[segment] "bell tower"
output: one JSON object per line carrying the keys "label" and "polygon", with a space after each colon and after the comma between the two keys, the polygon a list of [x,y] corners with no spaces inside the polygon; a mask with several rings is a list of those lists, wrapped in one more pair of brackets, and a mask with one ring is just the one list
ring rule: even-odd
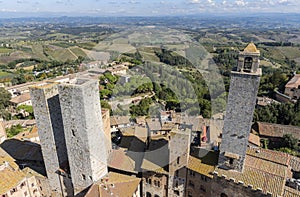
{"label": "bell tower", "polygon": [[222,140],[220,148],[220,152],[218,164],[218,167],[230,170],[243,171],[244,163],[248,142],[248,140],[251,128],[256,101],[256,99],[260,81],[261,71],[259,67],[259,62],[260,52],[252,42],[243,50],[239,54],[237,69],[231,72],[231,79],[226,111],[222,136]]}

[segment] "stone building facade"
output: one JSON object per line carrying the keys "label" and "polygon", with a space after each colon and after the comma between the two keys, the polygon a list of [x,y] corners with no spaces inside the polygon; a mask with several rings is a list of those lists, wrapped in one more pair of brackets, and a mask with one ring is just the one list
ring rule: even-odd
{"label": "stone building facade", "polygon": [[238,171],[242,171],[247,147],[248,140],[251,129],[256,100],[261,74],[261,69],[259,68],[259,60],[260,52],[256,48],[254,44],[250,43],[245,49],[244,51],[239,54],[239,59],[237,71],[232,71],[231,76],[231,80],[226,112],[222,137],[222,142],[220,148],[219,166],[228,169],[234,169]]}
{"label": "stone building facade", "polygon": [[98,85],[98,80],[77,79],[75,83],[65,84],[58,85],[59,97],[63,119],[63,123],[66,139],[68,158],[70,162],[70,166],[71,176],[75,194],[76,194],[84,190],[94,182],[100,179],[107,174],[107,146],[106,137],[103,130],[103,126]]}
{"label": "stone building facade", "polygon": [[[63,190],[72,191],[72,189],[64,187],[64,185],[62,189],[58,171],[60,169],[65,169],[67,172],[68,160],[67,151],[64,131],[62,119],[61,108],[59,100],[58,89],[57,84],[53,83],[40,86],[35,86],[30,88],[30,92],[32,100],[33,107],[39,132],[40,141],[42,149],[43,157],[47,173],[47,175],[52,192],[56,193],[61,196]],[[71,193],[66,193],[66,195],[74,195]]]}
{"label": "stone building facade", "polygon": [[188,159],[190,150],[191,136],[191,130],[187,129],[183,131],[181,130],[172,130],[170,133],[168,147],[169,145],[169,163],[168,186],[168,196],[181,196],[183,197],[185,193],[186,181],[186,171],[187,173],[185,166],[189,165],[188,164]]}

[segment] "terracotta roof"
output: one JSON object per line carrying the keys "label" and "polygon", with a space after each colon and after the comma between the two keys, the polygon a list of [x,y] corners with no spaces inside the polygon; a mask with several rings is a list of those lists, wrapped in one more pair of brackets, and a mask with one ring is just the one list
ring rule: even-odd
{"label": "terracotta roof", "polygon": [[25,93],[21,95],[13,98],[9,101],[15,104],[19,104],[30,100],[30,93]]}
{"label": "terracotta roof", "polygon": [[285,87],[288,88],[298,88],[300,85],[300,74],[296,74],[286,85]]}
{"label": "terracotta roof", "polygon": [[254,156],[252,157],[257,157],[257,158],[269,161],[280,164],[284,165],[288,165],[289,163],[289,158],[290,156],[286,153],[281,152],[277,151],[270,150],[259,148],[255,148],[251,147],[247,149],[247,155]]}
{"label": "terracotta roof", "polygon": [[130,122],[130,117],[128,116],[111,116],[110,119],[110,124],[111,126],[115,126],[125,124],[129,124]]}
{"label": "terracotta roof", "polygon": [[234,179],[237,184],[240,181],[244,183],[245,186],[252,185],[254,189],[262,189],[263,193],[271,192],[275,196],[281,196],[285,185],[287,174],[288,167],[284,165],[276,163],[256,157],[250,155],[246,155],[244,168],[243,173],[237,171],[231,170],[225,170],[220,168],[216,168],[216,172],[218,172],[218,176],[225,175],[227,179]]}
{"label": "terracotta roof", "polygon": [[134,193],[138,190],[141,179],[133,176],[129,176],[117,173],[111,172],[108,173],[108,174],[99,181],[93,185],[93,186],[86,196],[101,197],[121,196],[124,197],[132,197]]}
{"label": "terracotta roof", "polygon": [[284,190],[283,197],[299,197],[300,195],[300,191],[294,189],[289,187],[285,186]]}
{"label": "terracotta roof", "polygon": [[154,172],[162,174],[168,174],[168,173],[165,169],[158,165],[146,159],[143,159],[143,161],[141,167],[141,168],[145,170]]}
{"label": "terracotta roof", "polygon": [[26,174],[20,170],[18,166],[14,161],[14,159],[7,154],[1,147],[0,149],[0,178],[0,194],[4,194],[5,193],[14,187],[19,185],[21,182],[26,176]]}
{"label": "terracotta roof", "polygon": [[154,131],[159,131],[161,128],[161,124],[159,119],[155,118],[149,118],[147,119],[146,120],[147,125],[149,129],[149,130]]}
{"label": "terracotta roof", "polygon": [[287,125],[274,124],[270,123],[259,122],[257,123],[258,127],[258,131],[261,136],[274,137],[283,137],[285,133],[286,134],[291,134],[296,138],[300,139],[300,127]]}
{"label": "terracotta roof", "polygon": [[257,53],[261,52],[258,50],[253,42],[251,42],[251,44],[250,42],[244,50],[244,52],[251,53]]}
{"label": "terracotta roof", "polygon": [[260,146],[260,137],[259,136],[252,133],[250,133],[248,141],[253,144],[257,146]]}
{"label": "terracotta roof", "polygon": [[112,150],[112,152],[110,154],[108,161],[108,166],[112,168],[129,172],[136,172],[135,165],[136,162],[131,158],[127,155],[126,151],[121,149],[117,149],[119,150]]}
{"label": "terracotta roof", "polygon": [[207,164],[200,159],[192,156],[189,156],[188,164],[187,168],[194,171],[198,173],[206,176],[211,178],[213,177],[212,173],[215,169],[215,165]]}
{"label": "terracotta roof", "polygon": [[132,136],[132,137],[134,136],[141,140],[141,141],[145,142],[147,138],[147,128],[138,126],[131,126],[133,127],[122,128],[121,131],[123,136]]}

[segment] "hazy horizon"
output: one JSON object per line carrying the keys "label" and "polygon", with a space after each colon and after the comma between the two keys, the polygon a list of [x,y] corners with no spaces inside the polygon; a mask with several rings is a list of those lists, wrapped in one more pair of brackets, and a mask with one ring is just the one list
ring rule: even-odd
{"label": "hazy horizon", "polygon": [[41,1],[33,0],[16,0],[10,1],[0,0],[0,18],[21,17],[39,17],[80,16],[96,16],[94,17],[104,16],[177,16],[209,14],[238,15],[264,13],[268,14],[273,13],[300,13],[300,2],[296,0],[213,0],[153,0],[149,1],[135,0],[87,0],[83,2],[78,0],[56,0],[52,1],[48,0]]}

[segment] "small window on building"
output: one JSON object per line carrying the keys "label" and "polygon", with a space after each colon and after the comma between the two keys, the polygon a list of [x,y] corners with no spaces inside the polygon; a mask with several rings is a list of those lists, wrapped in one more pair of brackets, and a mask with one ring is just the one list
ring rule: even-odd
{"label": "small window on building", "polygon": [[24,196],[27,196],[27,191],[25,191],[24,194]]}
{"label": "small window on building", "polygon": [[34,187],[35,184],[33,183],[32,182],[31,187]]}
{"label": "small window on building", "polygon": [[92,176],[89,176],[89,179],[93,181]]}
{"label": "small window on building", "polygon": [[82,174],[82,180],[86,180],[86,175]]}
{"label": "small window on building", "polygon": [[154,180],[154,186],[157,186],[157,182],[158,181]]}
{"label": "small window on building", "polygon": [[194,184],[193,181],[189,180],[189,186],[193,188],[194,188]]}
{"label": "small window on building", "polygon": [[234,161],[232,157],[231,159],[230,157],[229,164],[232,165]]}
{"label": "small window on building", "polygon": [[150,180],[149,178],[148,182],[151,186],[152,183],[151,178]]}
{"label": "small window on building", "polygon": [[175,176],[178,177],[179,175],[179,171],[177,169],[175,172]]}
{"label": "small window on building", "polygon": [[158,181],[158,187],[160,187],[160,181]]}
{"label": "small window on building", "polygon": [[200,190],[204,192],[206,192],[206,190],[204,186],[202,185],[200,185]]}
{"label": "small window on building", "polygon": [[180,162],[180,157],[177,157],[177,164],[181,163]]}
{"label": "small window on building", "polygon": [[76,131],[72,129],[71,132],[72,130],[72,136],[75,137],[76,137],[75,132]]}
{"label": "small window on building", "polygon": [[146,193],[146,197],[151,197],[152,196],[151,193],[147,192]]}
{"label": "small window on building", "polygon": [[180,194],[179,190],[174,190],[174,194],[178,196],[180,195]]}

